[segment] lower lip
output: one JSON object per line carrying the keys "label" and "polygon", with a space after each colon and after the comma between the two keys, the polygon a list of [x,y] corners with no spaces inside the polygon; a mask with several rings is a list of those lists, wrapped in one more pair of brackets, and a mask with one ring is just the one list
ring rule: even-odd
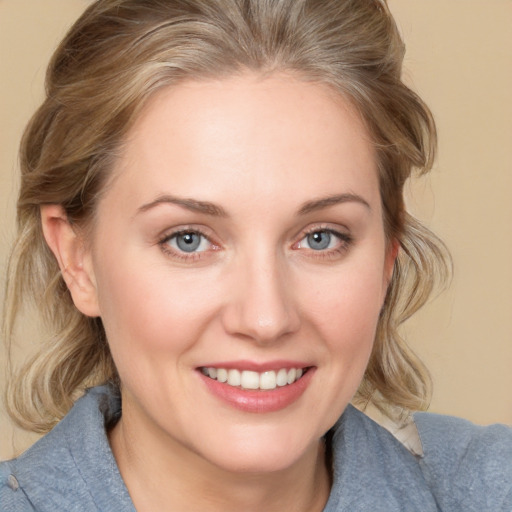
{"label": "lower lip", "polygon": [[199,371],[198,373],[205,383],[209,391],[218,398],[235,408],[245,412],[260,413],[266,413],[279,411],[289,406],[298,400],[305,391],[310,383],[314,373],[315,368],[309,368],[300,379],[292,384],[281,387],[271,390],[246,390],[239,387],[234,387],[205,376]]}

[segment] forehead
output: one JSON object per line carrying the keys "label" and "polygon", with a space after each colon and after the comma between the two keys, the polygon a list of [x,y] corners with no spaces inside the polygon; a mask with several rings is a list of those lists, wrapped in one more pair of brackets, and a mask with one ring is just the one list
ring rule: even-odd
{"label": "forehead", "polygon": [[170,191],[176,194],[214,200],[215,193],[250,193],[251,198],[263,198],[285,188],[291,194],[294,190],[308,196],[323,195],[337,185],[346,192],[374,194],[377,181],[374,149],[362,120],[349,102],[326,85],[305,81],[286,75],[264,77],[249,74],[218,80],[185,82],[159,91],[147,104],[128,135],[115,175],[138,201],[147,200],[147,195]]}

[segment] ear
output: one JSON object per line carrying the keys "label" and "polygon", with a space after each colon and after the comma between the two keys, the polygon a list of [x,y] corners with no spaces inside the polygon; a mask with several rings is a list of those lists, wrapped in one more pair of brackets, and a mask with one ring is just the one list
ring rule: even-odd
{"label": "ear", "polygon": [[42,205],[41,212],[42,229],[46,242],[56,258],[64,280],[71,294],[74,303],[78,310],[90,317],[100,316],[97,297],[97,290],[90,253],[86,248],[83,238],[71,224],[62,206],[58,205]]}

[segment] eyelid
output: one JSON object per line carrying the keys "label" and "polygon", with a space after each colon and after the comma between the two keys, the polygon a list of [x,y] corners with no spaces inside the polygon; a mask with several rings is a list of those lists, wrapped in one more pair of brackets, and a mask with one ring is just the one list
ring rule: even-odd
{"label": "eyelid", "polygon": [[353,238],[353,237],[349,229],[346,227],[338,225],[334,226],[333,224],[327,223],[321,223],[319,224],[310,225],[300,231],[294,238],[299,241],[311,234],[322,231],[331,233],[341,238]]}
{"label": "eyelid", "polygon": [[190,233],[196,233],[202,235],[213,243],[214,236],[210,229],[200,225],[192,224],[184,224],[163,230],[156,238],[159,243],[163,241],[167,240],[174,236],[181,234]]}

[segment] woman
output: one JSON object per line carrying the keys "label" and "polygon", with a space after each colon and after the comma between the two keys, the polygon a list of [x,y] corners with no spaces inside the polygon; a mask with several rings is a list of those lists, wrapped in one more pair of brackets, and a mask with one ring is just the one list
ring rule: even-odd
{"label": "woman", "polygon": [[[385,4],[379,1],[237,0],[101,0],[93,3],[71,30],[53,58],[48,75],[46,100],[29,125],[22,144],[22,184],[18,206],[19,236],[12,255],[5,322],[9,340],[23,300],[35,296],[51,332],[45,350],[14,379],[8,394],[11,415],[28,429],[51,432],[19,458],[2,464],[1,503],[8,510],[296,510],[509,510],[512,506],[512,432],[501,426],[480,429],[460,420],[416,413],[412,422],[409,411],[424,409],[428,399],[428,374],[398,335],[397,327],[429,298],[434,278],[447,274],[443,244],[405,212],[402,187],[414,168],[427,173],[435,152],[435,129],[428,107],[399,80],[404,47]],[[372,404],[403,423],[419,442],[413,450],[349,405],[353,401]]]}

